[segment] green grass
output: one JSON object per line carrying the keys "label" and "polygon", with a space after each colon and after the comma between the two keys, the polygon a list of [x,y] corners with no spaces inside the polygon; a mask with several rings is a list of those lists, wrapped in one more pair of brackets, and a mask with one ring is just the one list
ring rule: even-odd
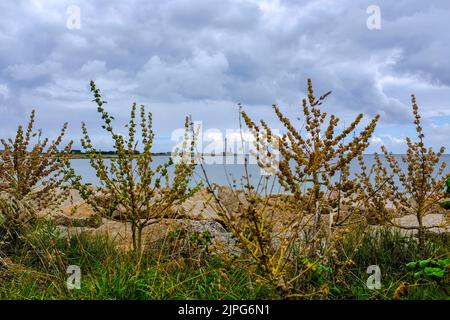
{"label": "green grass", "polygon": [[[58,237],[58,231],[51,222],[41,222],[25,233],[21,247],[16,249],[10,257],[14,263],[8,270],[0,273],[0,299],[204,299],[279,299],[276,289],[264,282],[249,260],[230,256],[217,256],[205,255],[190,257],[173,254],[169,256],[162,251],[146,251],[140,258],[130,252],[124,252],[118,249],[106,238],[82,234],[69,240]],[[304,298],[355,299],[391,299],[401,282],[409,284],[408,292],[401,299],[449,299],[441,286],[435,282],[416,279],[406,267],[406,263],[428,257],[449,257],[449,244],[446,238],[433,238],[428,241],[425,249],[421,251],[413,239],[403,237],[399,234],[387,232],[365,233],[354,231],[337,244],[335,256],[295,283],[292,294],[303,294]],[[378,265],[382,273],[382,289],[373,291],[367,288],[366,281],[368,276],[366,272],[368,265]],[[68,290],[66,286],[68,265],[78,265],[82,271],[81,290]],[[325,287],[330,289],[328,294],[322,293]]]}
{"label": "green grass", "polygon": [[[248,261],[241,260],[225,261],[221,258],[213,256],[203,260],[190,260],[182,257],[160,258],[153,252],[146,252],[139,258],[132,253],[118,250],[105,238],[82,234],[69,240],[59,239],[55,227],[48,222],[40,224],[28,233],[26,245],[18,251],[14,259],[16,270],[5,272],[0,283],[0,299],[245,299],[272,298],[274,291],[257,282],[255,277],[244,266],[248,265]],[[66,268],[70,265],[78,265],[82,271],[81,290],[67,290],[66,285]]]}
{"label": "green grass", "polygon": [[[406,237],[397,232],[393,232],[385,230],[379,230],[375,232],[362,234],[354,233],[344,240],[338,247],[339,255],[351,259],[354,263],[349,267],[342,270],[340,279],[342,295],[338,298],[349,299],[391,299],[396,289],[403,283],[407,284],[409,288],[407,294],[400,298],[409,299],[449,299],[448,295],[437,283],[414,278],[413,274],[405,265],[410,262],[431,257],[441,258],[450,256],[449,247],[449,238],[444,236],[430,236],[423,249],[421,250],[416,239],[412,237]],[[382,288],[378,290],[369,290],[365,284],[368,276],[366,272],[369,265],[376,265],[380,266]]]}

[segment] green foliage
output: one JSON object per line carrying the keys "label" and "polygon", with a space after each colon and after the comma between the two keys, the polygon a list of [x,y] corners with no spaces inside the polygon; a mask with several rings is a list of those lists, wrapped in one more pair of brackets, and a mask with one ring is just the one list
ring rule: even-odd
{"label": "green foliage", "polygon": [[449,210],[450,210],[450,200],[444,200],[446,201],[442,201],[438,204],[443,208]]}
{"label": "green foliage", "polygon": [[[225,255],[215,256],[205,255],[199,256],[195,267],[188,261],[194,257],[169,256],[163,255],[156,257],[151,251],[146,251],[140,256],[119,249],[107,238],[81,233],[69,239],[62,238],[57,227],[50,221],[40,220],[25,232],[26,245],[10,256],[13,261],[11,268],[0,272],[0,299],[181,299],[276,299],[281,298],[275,286],[263,281],[248,259],[236,258]],[[364,235],[362,239],[355,231],[337,244],[337,257],[326,262],[320,262],[296,256],[302,270],[309,270],[294,289],[302,294],[291,296],[306,299],[390,299],[401,281],[413,282],[418,279],[413,276],[419,269],[409,269],[406,265],[408,261],[415,260],[409,265],[415,268],[448,268],[450,259],[421,259],[417,254],[417,244],[399,235],[386,232]],[[414,284],[402,298],[407,299],[445,299],[445,294],[436,280],[428,280],[422,283]],[[383,291],[369,291],[365,285],[367,264],[378,264],[383,271]],[[81,289],[68,291],[66,287],[66,269],[68,265],[79,265],[82,271]],[[202,245],[209,242],[207,233],[192,233],[192,237],[183,231],[174,230],[173,237],[184,237],[190,241]],[[439,256],[448,250],[444,244],[437,242],[426,251],[429,256]],[[423,277],[435,274],[439,275],[439,271],[426,269]],[[341,264],[351,260],[353,264]],[[21,266],[17,270],[14,265]]]}
{"label": "green foliage", "polygon": [[[146,111],[144,105],[140,107],[140,120],[138,124],[136,113],[136,102],[131,106],[130,119],[126,127],[128,131],[127,139],[113,128],[114,117],[109,114],[104,107],[105,103],[95,83],[91,80],[91,88],[97,108],[103,122],[102,128],[107,131],[112,140],[116,157],[109,159],[109,165],[105,160],[104,154],[94,147],[85,124],[82,124],[83,137],[81,143],[100,182],[99,188],[93,188],[89,185],[82,183],[82,177],[77,175],[67,160],[68,175],[74,188],[78,190],[83,199],[92,207],[99,216],[110,218],[117,217],[122,221],[127,221],[131,223],[134,250],[139,252],[142,248],[142,232],[145,227],[163,218],[175,218],[176,213],[172,209],[197,192],[200,186],[190,187],[191,178],[194,172],[195,164],[191,157],[185,155],[191,155],[195,145],[194,136],[189,140],[189,135],[191,123],[187,117],[185,124],[185,138],[182,148],[176,152],[183,155],[182,159],[175,164],[172,159],[153,170],[151,166],[153,157],[151,152],[155,135],[152,126],[152,114]],[[142,152],[137,152],[137,147],[142,145]],[[140,129],[140,139],[138,135],[138,125]],[[173,167],[173,173],[169,172]]]}
{"label": "green foliage", "polygon": [[[258,282],[258,278],[248,270],[248,261],[235,259],[232,263],[222,257],[204,255],[198,258],[198,263],[194,269],[183,257],[177,259],[166,257],[156,258],[151,252],[145,251],[138,257],[131,252],[125,252],[119,249],[107,238],[81,233],[69,239],[61,238],[57,229],[50,221],[41,221],[26,233],[30,241],[28,249],[17,251],[13,257],[13,266],[8,270],[0,272],[0,299],[128,299],[133,300],[158,299],[254,299],[275,297],[274,289]],[[66,287],[66,269],[68,265],[79,265],[82,271],[81,289],[68,291]],[[199,233],[192,237],[193,241],[210,238],[207,233]],[[20,270],[15,271],[14,265],[20,265]],[[205,240],[199,240],[202,245]]]}
{"label": "green foliage", "polygon": [[308,276],[310,280],[319,285],[323,285],[329,278],[329,276],[333,273],[333,269],[332,268],[321,263],[315,263],[313,260],[306,258],[303,260],[303,264],[305,268],[309,268]]}
{"label": "green foliage", "polygon": [[196,248],[202,249],[203,250],[208,251],[208,247],[212,244],[213,237],[210,232],[207,229],[206,231],[200,232],[196,231],[192,233],[189,237],[189,240],[192,245]]}
{"label": "green foliage", "polygon": [[[385,230],[369,231],[362,229],[355,230],[345,236],[336,246],[337,252],[331,263],[335,268],[333,281],[340,289],[341,293],[334,297],[340,299],[390,299],[395,298],[396,289],[403,284],[406,291],[401,299],[441,299],[447,297],[441,286],[434,281],[416,283],[418,280],[406,265],[412,261],[417,262],[429,257],[437,257],[448,256],[449,252],[448,240],[441,237],[431,237],[421,251],[418,242],[413,236],[404,236],[400,232]],[[369,265],[378,265],[382,271],[382,280],[383,289],[374,291],[368,289],[365,283],[368,276],[366,272]]]}
{"label": "green foliage", "polygon": [[441,279],[445,276],[450,273],[450,259],[438,259],[440,260],[430,258],[429,259],[411,262],[405,265],[411,270],[415,271],[414,276],[420,278],[418,277],[436,280]]}

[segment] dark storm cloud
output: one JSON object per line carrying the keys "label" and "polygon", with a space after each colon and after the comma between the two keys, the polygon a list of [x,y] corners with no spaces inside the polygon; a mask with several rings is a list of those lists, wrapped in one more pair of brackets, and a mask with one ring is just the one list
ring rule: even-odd
{"label": "dark storm cloud", "polygon": [[[53,131],[68,119],[72,127],[71,136],[79,136],[79,123],[85,119],[99,142],[107,145],[106,138],[101,136],[89,93],[89,79],[95,79],[120,122],[124,120],[133,101],[147,104],[155,114],[155,125],[162,136],[169,137],[171,131],[181,125],[184,116],[189,113],[209,127],[236,128],[236,103],[241,102],[253,115],[270,119],[270,104],[279,102],[288,114],[294,114],[305,91],[307,77],[313,78],[317,94],[332,90],[333,95],[324,107],[348,121],[360,111],[370,116],[381,114],[382,121],[375,143],[386,143],[396,148],[401,145],[404,130],[396,129],[409,120],[409,94],[416,92],[425,117],[433,133],[429,138],[432,143],[447,143],[438,132],[448,132],[448,123],[433,123],[436,118],[448,119],[450,115],[450,42],[447,19],[450,13],[450,2],[444,0],[429,2],[412,0],[388,1],[315,0],[311,1],[225,0],[113,1],[31,1],[0,2],[0,112],[0,134],[9,134],[18,123],[23,121],[31,108],[38,109],[39,124],[47,131]],[[368,30],[366,8],[373,3],[381,8],[381,30]],[[66,27],[69,5],[77,5],[81,11],[81,30],[71,30]]]}

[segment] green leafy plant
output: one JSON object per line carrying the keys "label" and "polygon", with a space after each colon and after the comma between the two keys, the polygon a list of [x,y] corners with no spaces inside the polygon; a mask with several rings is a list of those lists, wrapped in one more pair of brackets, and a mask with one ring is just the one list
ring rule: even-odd
{"label": "green leafy plant", "polygon": [[448,287],[448,280],[450,273],[450,258],[442,259],[435,259],[429,258],[429,259],[410,262],[411,263],[406,264],[407,268],[414,272],[414,277],[426,281],[436,282],[439,286],[449,296]]}
{"label": "green leafy plant", "polygon": [[[190,197],[199,189],[199,185],[190,188],[190,181],[196,164],[190,159],[195,142],[193,138],[189,140],[191,122],[186,117],[185,126],[185,138],[181,150],[177,150],[177,155],[183,155],[176,165],[172,159],[154,169],[150,166],[153,161],[152,149],[154,138],[154,133],[152,127],[152,114],[146,112],[143,104],[140,109],[140,141],[137,137],[136,102],[131,106],[130,119],[127,125],[128,133],[127,138],[117,132],[112,125],[114,118],[103,108],[106,102],[102,99],[100,91],[91,80],[91,88],[97,108],[103,122],[102,128],[110,134],[116,156],[105,161],[103,154],[93,146],[86,125],[82,124],[83,136],[81,143],[99,180],[100,185],[97,189],[83,183],[81,176],[76,175],[68,161],[67,166],[73,187],[79,191],[81,196],[94,210],[98,215],[131,223],[133,246],[134,251],[141,251],[143,241],[142,236],[144,228],[159,221],[164,218],[175,218],[177,213],[172,208]],[[137,152],[138,144],[142,143],[142,152]],[[169,171],[173,167],[173,174]]]}
{"label": "green leafy plant", "polygon": [[303,260],[303,264],[305,268],[309,268],[310,270],[308,275],[309,279],[319,285],[323,285],[327,280],[328,278],[333,272],[332,268],[329,267],[321,263],[315,263],[313,260],[306,258]]}
{"label": "green leafy plant", "polygon": [[450,273],[450,258],[437,260],[429,258],[429,259],[410,262],[410,263],[406,264],[407,268],[415,271],[414,276],[417,277],[421,277],[434,280],[443,278]]}

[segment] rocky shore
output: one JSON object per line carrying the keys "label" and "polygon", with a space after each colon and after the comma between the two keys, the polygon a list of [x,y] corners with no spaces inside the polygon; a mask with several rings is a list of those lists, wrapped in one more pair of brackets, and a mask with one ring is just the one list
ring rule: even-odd
{"label": "rocky shore", "polygon": [[[224,228],[220,217],[213,208],[214,202],[211,195],[202,190],[175,209],[177,219],[161,219],[153,221],[143,231],[143,244],[152,247],[167,240],[169,236],[178,230],[183,230],[188,237],[195,233],[205,233],[211,235],[211,246],[214,252],[225,250],[229,252],[239,252],[232,234]],[[119,247],[129,251],[132,247],[132,237],[131,224],[120,220],[101,218],[97,217],[91,207],[83,201],[77,191],[72,190],[68,197],[57,210],[40,214],[53,220],[57,225],[62,237],[69,237],[84,232],[96,235],[104,235],[110,238]],[[450,228],[449,217],[443,211],[426,215],[423,222],[426,227],[440,226],[428,229],[429,232],[437,234],[450,234]],[[375,230],[388,227],[392,230],[397,230],[406,235],[413,235],[417,233],[417,229],[404,229],[399,227],[411,228],[419,226],[415,215],[405,215],[393,221],[400,227],[375,225],[370,225],[368,230]],[[218,196],[222,204],[231,211],[236,211],[242,200],[238,201],[235,197],[240,195],[234,193],[228,188],[221,186],[218,190]],[[327,221],[328,217],[323,219]]]}

